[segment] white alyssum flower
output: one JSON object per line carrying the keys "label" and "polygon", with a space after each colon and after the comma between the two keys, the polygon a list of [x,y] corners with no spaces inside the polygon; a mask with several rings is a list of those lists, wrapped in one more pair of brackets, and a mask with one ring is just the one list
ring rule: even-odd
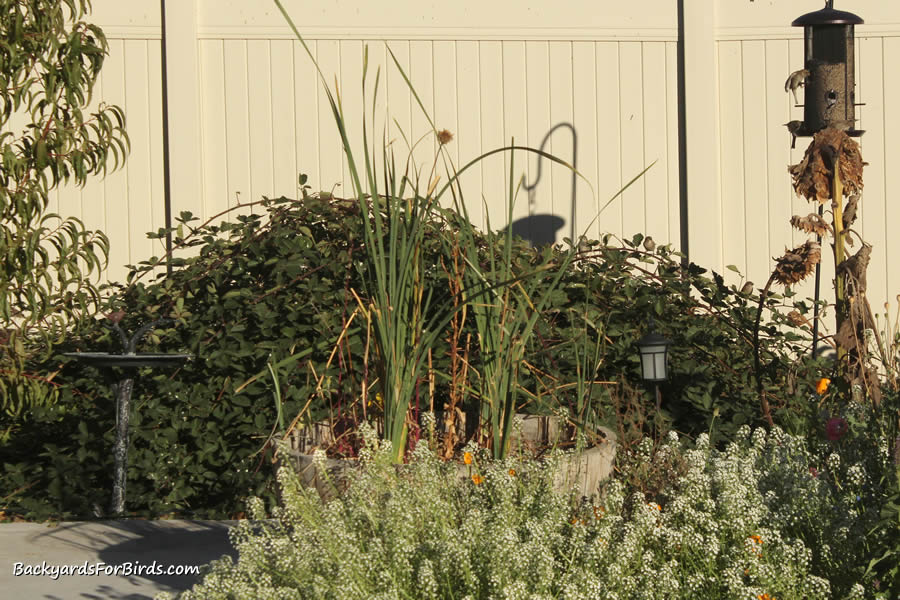
{"label": "white alyssum flower", "polygon": [[[443,464],[422,442],[412,453],[411,463],[398,468],[390,462],[391,447],[365,430],[361,466],[346,492],[324,506],[315,492],[303,488],[289,467],[277,473],[283,497],[275,522],[267,521],[261,501],[251,499],[250,512],[255,520],[240,523],[230,534],[240,558],[236,563],[227,558],[212,564],[206,577],[182,598],[191,599],[328,597],[355,598],[611,598],[696,598],[831,597],[831,573],[840,573],[842,555],[830,548],[851,548],[860,534],[852,508],[834,500],[833,488],[809,472],[812,459],[803,441],[779,431],[741,429],[724,451],[716,450],[702,433],[695,444],[669,434],[658,449],[647,439],[621,468],[665,469],[668,478],[654,491],[632,487],[619,478],[606,482],[601,494],[585,501],[552,491],[554,458],[545,465],[514,460],[492,461],[473,445],[480,482],[458,475],[455,465]],[[856,486],[868,481],[863,464],[853,464],[840,477]],[[815,545],[808,546],[796,536],[802,530]],[[833,565],[833,570],[814,570],[821,564]]]}

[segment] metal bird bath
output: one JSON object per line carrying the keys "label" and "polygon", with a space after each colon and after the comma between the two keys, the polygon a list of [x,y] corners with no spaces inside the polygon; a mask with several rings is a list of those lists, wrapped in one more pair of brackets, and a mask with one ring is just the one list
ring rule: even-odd
{"label": "metal bird bath", "polygon": [[157,325],[173,321],[164,317],[142,326],[129,340],[117,321],[110,327],[117,332],[125,354],[114,354],[102,352],[72,352],[63,354],[88,365],[100,368],[120,368],[126,370],[119,381],[111,387],[116,400],[116,437],[113,451],[114,457],[114,479],[110,510],[112,514],[118,515],[124,512],[127,465],[128,429],[130,410],[130,401],[134,383],[134,376],[126,371],[144,367],[173,368],[181,365],[193,355],[187,354],[173,354],[135,353],[136,344]]}

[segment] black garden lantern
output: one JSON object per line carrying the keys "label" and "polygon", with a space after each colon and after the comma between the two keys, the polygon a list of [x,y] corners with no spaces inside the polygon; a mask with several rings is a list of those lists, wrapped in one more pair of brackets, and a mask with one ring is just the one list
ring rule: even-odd
{"label": "black garden lantern", "polygon": [[826,0],[826,6],[821,10],[805,14],[793,21],[792,26],[804,27],[804,69],[791,76],[799,75],[792,86],[795,91],[797,85],[804,85],[804,120],[795,135],[808,137],[825,128],[832,127],[846,131],[848,135],[858,137],[864,132],[855,128],[855,88],[855,64],[854,25],[865,23],[862,18],[852,13],[834,9],[832,0]]}
{"label": "black garden lantern", "polygon": [[661,403],[661,397],[659,389],[659,383],[668,380],[667,364],[668,348],[671,344],[670,340],[655,332],[652,317],[649,326],[649,332],[638,341],[641,363],[641,376],[644,381],[654,385],[656,398],[657,410],[659,410]]}

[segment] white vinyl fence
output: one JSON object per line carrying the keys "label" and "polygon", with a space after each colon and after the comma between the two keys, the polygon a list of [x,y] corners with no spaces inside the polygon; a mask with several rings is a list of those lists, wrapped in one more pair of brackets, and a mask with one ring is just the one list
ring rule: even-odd
{"label": "white vinyl fence", "polygon": [[[386,49],[394,52],[438,128],[455,134],[448,148],[457,167],[491,149],[514,142],[544,149],[576,165],[586,181],[544,161],[536,188],[520,193],[514,218],[556,241],[587,231],[589,236],[647,234],[688,251],[692,261],[739,281],[725,266],[733,265],[762,286],[776,257],[803,238],[788,225],[789,216],[814,210],[792,192],[786,166],[798,162],[809,139],[801,138],[793,152],[783,123],[803,116],[783,91],[786,74],[803,66],[802,29],[789,27],[794,17],[822,8],[822,1],[683,0],[685,130],[679,139],[679,1],[659,0],[632,2],[505,0],[425,3],[409,0],[284,1],[332,87],[337,81],[355,148],[360,148],[362,108],[370,117],[375,70],[381,68],[376,122],[367,124],[378,146],[384,129],[399,161],[407,156],[408,146],[431,130]],[[167,0],[164,13],[159,2],[95,0],[93,18],[110,38],[111,52],[95,97],[124,107],[133,150],[125,168],[81,189],[60,189],[55,209],[107,232],[113,247],[107,278],[123,280],[128,265],[165,251],[144,233],[164,226],[163,80],[162,49],[165,44],[169,150],[168,170],[172,214],[188,209],[203,219],[263,196],[297,196],[297,174],[306,173],[313,188],[350,196],[352,192],[336,128],[313,63],[291,33],[274,3],[267,0]],[[858,121],[866,170],[859,231],[874,247],[869,273],[869,296],[876,311],[900,290],[900,248],[891,225],[900,222],[900,204],[888,200],[900,173],[888,167],[900,160],[900,145],[887,141],[900,133],[900,114],[896,110],[900,79],[890,65],[900,64],[900,4],[875,0],[836,0],[836,8],[858,13],[867,23],[856,28]],[[472,218],[496,228],[504,227],[510,154],[493,156],[463,175],[463,188]],[[437,145],[432,135],[417,146],[413,160],[427,179]],[[533,185],[538,176],[537,159],[519,152],[514,157],[517,174]],[[651,162],[647,174],[591,222],[608,199]],[[361,91],[364,46],[369,52],[368,98]],[[539,214],[556,225],[541,231]],[[832,274],[826,267],[823,280],[826,291]],[[800,291],[812,296],[811,284]]]}

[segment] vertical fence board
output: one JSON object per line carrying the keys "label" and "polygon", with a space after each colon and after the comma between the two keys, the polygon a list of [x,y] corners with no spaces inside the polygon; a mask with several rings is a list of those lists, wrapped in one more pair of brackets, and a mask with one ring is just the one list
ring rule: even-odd
{"label": "vertical fence board", "polygon": [[596,102],[597,87],[594,43],[586,41],[572,43],[573,103],[573,124],[578,137],[577,156],[577,168],[586,181],[580,177],[576,178],[575,189],[574,240],[576,244],[580,236],[584,235],[591,239],[599,239],[599,227],[596,219],[599,208],[598,198],[596,194],[598,179],[597,175],[598,149],[597,139],[598,117]]}
{"label": "vertical fence board", "polygon": [[[244,204],[252,201],[251,190],[251,176],[250,172],[251,162],[248,117],[247,46],[245,41],[225,40],[224,45],[224,67],[226,134],[226,152],[228,205],[233,206],[238,203]],[[230,220],[234,219],[235,213],[231,213]]]}
{"label": "vertical fence board", "polygon": [[[478,70],[479,61],[478,52],[478,41],[461,41],[456,44],[458,122],[459,132],[457,137],[459,149],[460,168],[482,153],[481,140],[482,121],[480,111],[480,98],[481,94]],[[479,227],[485,227],[484,212],[482,205],[482,165],[476,164],[461,175],[461,185],[466,206],[472,223]]]}
{"label": "vertical fence board", "polygon": [[[746,259],[745,228],[746,218],[744,202],[743,149],[743,116],[741,42],[719,42],[719,76],[720,80],[719,103],[721,142],[721,194],[720,198],[722,219],[720,234],[720,244],[723,265],[735,265],[743,272],[747,271]],[[694,226],[716,227],[714,223],[698,223]]]}
{"label": "vertical fence board", "polygon": [[408,76],[410,69],[410,43],[406,39],[387,42],[388,47],[393,53],[393,58],[389,52],[385,57],[386,71],[386,97],[388,125],[387,123],[388,138],[393,159],[396,163],[398,186],[402,176],[410,169],[408,176],[412,179],[412,168],[410,152],[415,136],[411,126],[411,115],[414,102],[409,86],[400,70]]}
{"label": "vertical fence board", "polygon": [[315,44],[317,61],[326,82],[317,81],[315,90],[318,97],[318,110],[317,114],[318,126],[319,171],[318,184],[314,189],[332,192],[341,197],[349,196],[352,192],[347,181],[346,185],[342,180],[343,164],[341,142],[326,91],[326,87],[331,91],[334,102],[338,102],[334,92],[335,77],[340,75],[340,42],[333,40],[317,40]]}
{"label": "vertical fence board", "polygon": [[[149,104],[149,139],[145,143],[149,145],[150,172],[149,181],[152,213],[150,230],[155,231],[165,226],[165,208],[163,131],[162,98],[162,79],[158,74],[162,73],[161,56],[161,42],[157,40],[147,40],[147,73]],[[163,256],[166,250],[164,240],[152,240],[151,256]],[[132,135],[132,149],[136,142]],[[202,202],[200,213],[204,213]],[[205,149],[201,143],[201,153]],[[201,168],[203,164],[200,160]]]}
{"label": "vertical fence board", "polygon": [[[503,144],[508,145],[513,142],[518,146],[526,145],[528,137],[528,109],[526,83],[525,43],[520,41],[503,41],[502,46],[502,65],[503,111],[504,119]],[[508,177],[512,163],[514,178],[514,184],[518,189],[512,215],[514,221],[526,217],[528,213],[528,192],[519,186],[525,176],[525,183],[529,182],[532,175],[528,171],[528,165],[532,163],[533,153],[516,151],[514,155],[504,154],[503,161],[504,174]]]}
{"label": "vertical fence board", "polygon": [[[433,118],[437,129],[450,131],[454,138],[450,143],[444,146],[443,150],[451,163],[460,168],[458,109],[458,103],[457,78],[456,43],[452,41],[435,41],[433,45],[434,79],[434,111]],[[439,158],[438,173],[442,173],[442,179],[439,188],[446,184],[453,175],[452,168],[449,173],[444,169],[443,156]],[[452,206],[452,196],[449,192],[441,199],[441,203],[445,208]]]}
{"label": "vertical fence board", "polygon": [[[434,82],[432,41],[410,41],[410,69],[409,76],[419,101],[411,96],[411,131],[415,145],[413,157],[421,179],[420,191],[423,195],[427,190],[436,168],[435,157],[438,145],[434,132],[425,115],[434,119]],[[424,107],[424,112],[419,100]]]}
{"label": "vertical fence board", "polygon": [[627,180],[623,180],[623,165],[621,149],[621,108],[619,44],[614,42],[597,42],[595,46],[595,54],[597,89],[596,96],[597,131],[596,145],[597,149],[597,169],[598,177],[596,183],[600,214],[598,220],[599,234],[612,233],[619,236],[623,236],[623,199],[620,197],[613,199]]}
{"label": "vertical fence board", "polygon": [[745,243],[745,266],[741,272],[763,272],[768,268],[769,258],[765,250],[770,247],[770,234],[767,195],[768,185],[767,141],[766,136],[767,126],[770,120],[761,92],[767,88],[765,54],[765,42],[761,41],[742,42],[740,70],[742,74],[741,86],[743,111],[743,169],[744,179],[743,192]]}
{"label": "vertical fence board", "polygon": [[271,191],[274,197],[286,196],[292,198],[298,197],[298,170],[295,133],[296,127],[295,119],[294,72],[292,42],[288,40],[273,40],[271,44],[271,74],[272,90],[271,95],[272,151],[273,160],[272,164],[273,182]]}
{"label": "vertical fence board", "polygon": [[[323,189],[320,175],[319,116],[320,111],[328,111],[327,106],[319,106],[321,83],[312,60],[299,41],[292,43],[293,57],[293,91],[295,118],[294,132],[298,174],[307,175],[307,183],[314,192]],[[308,42],[309,51],[316,55],[316,42]]]}
{"label": "vertical fence board", "polygon": [[[752,267],[745,275],[762,284],[761,277],[765,276],[774,266],[772,257],[780,255],[786,245],[793,246],[792,229],[789,223],[794,195],[786,167],[791,159],[790,136],[784,125],[791,119],[802,119],[802,109],[794,108],[792,96],[784,92],[783,82],[792,69],[787,40],[766,41],[762,51],[765,55],[764,73],[765,107],[766,116],[762,125],[766,135],[764,150],[767,173],[767,187],[760,199],[767,199],[768,220],[765,225],[768,236],[768,245],[764,247],[756,243],[752,252],[758,262],[751,262]],[[802,146],[805,138],[799,138],[797,144]],[[811,208],[802,214],[810,213]]]}
{"label": "vertical fence board", "polygon": [[[481,125],[481,153],[486,152],[502,147],[504,143],[504,98],[501,42],[493,41],[479,42],[479,77]],[[506,226],[508,219],[508,173],[504,168],[504,156],[501,152],[481,160],[482,168],[481,192],[486,203],[485,224],[489,223],[492,231]]]}
{"label": "vertical fence board", "polygon": [[[90,177],[83,190],[83,198],[85,209],[85,221],[97,224],[89,229],[97,228],[106,232],[110,243],[110,257],[109,264],[111,269],[119,270],[124,265],[134,263],[131,246],[132,228],[146,222],[144,215],[140,213],[137,199],[129,197],[128,178],[131,162],[125,168],[110,173],[104,178]],[[122,40],[113,40],[110,44],[110,56],[104,63],[102,93],[102,98],[108,103],[127,107],[126,85],[127,69],[130,65],[126,52],[128,44]],[[128,106],[126,116],[132,118],[136,123],[141,119],[139,110],[132,116]]]}
{"label": "vertical fence board", "polygon": [[[624,185],[645,168],[643,78],[628,76],[626,74],[643,72],[643,64],[640,42],[622,42],[620,46],[620,104],[622,179]],[[623,210],[623,220],[622,235],[629,240],[635,234],[645,232],[646,224],[645,190],[647,181],[642,178],[625,191],[621,198]]]}
{"label": "vertical fence board", "polygon": [[676,248],[681,248],[681,214],[680,191],[680,175],[678,121],[679,117],[678,102],[677,51],[677,43],[665,42],[666,76],[666,145],[668,166],[667,171],[667,185],[669,222],[668,229],[669,235],[667,239],[661,241],[671,244]]}
{"label": "vertical fence board", "polygon": [[[363,135],[363,109],[368,102],[361,93],[364,53],[363,43],[356,40],[341,40],[340,45],[340,65],[339,88],[344,120],[352,154],[355,162],[355,168],[360,179],[360,185],[365,189],[365,171]],[[343,189],[340,195],[346,198],[356,197],[353,181],[350,174],[349,161],[345,158],[343,162]],[[373,46],[381,45],[376,42]]]}
{"label": "vertical fence board", "polygon": [[249,198],[242,198],[242,201],[257,202],[264,196],[270,197],[273,193],[273,134],[271,66],[269,40],[252,40],[247,42],[247,64],[248,106],[247,123],[249,143],[250,175]]}
{"label": "vertical fence board", "polygon": [[227,209],[229,205],[228,158],[227,152],[228,142],[226,107],[228,100],[225,90],[224,44],[219,40],[211,41],[200,41],[201,99],[201,128],[203,159],[203,219],[207,219]]}
{"label": "vertical fence board", "polygon": [[669,228],[669,205],[667,201],[668,175],[669,168],[667,146],[666,108],[668,100],[666,93],[666,70],[665,47],[663,42],[642,42],[642,81],[644,137],[643,165],[648,165],[656,161],[654,165],[643,177],[644,188],[645,224],[643,230],[645,234],[653,236],[656,241],[664,243],[671,239]]}
{"label": "vertical fence board", "polygon": [[154,199],[153,194],[150,146],[148,142],[151,136],[151,114],[150,93],[146,69],[148,60],[147,53],[147,43],[143,40],[131,40],[125,42],[125,59],[124,103],[128,108],[128,130],[130,135],[142,142],[133,147],[127,163],[126,194],[121,198],[110,198],[115,202],[128,202],[128,209],[130,246],[129,261],[136,262],[151,255],[154,249],[146,234],[152,228]]}
{"label": "vertical fence board", "polygon": [[[573,104],[572,45],[567,41],[554,41],[549,43],[549,55],[550,129],[565,123],[572,124],[574,119]],[[550,188],[554,215],[563,219],[562,227],[555,232],[554,240],[559,243],[565,238],[572,238],[575,233],[573,217],[575,212],[573,205],[577,200],[573,186],[572,172],[561,165],[545,161],[543,166],[547,173],[552,175],[550,179]],[[553,131],[546,147],[554,156],[571,164],[574,150],[571,130],[567,127],[559,127]]]}
{"label": "vertical fence board", "polygon": [[[530,41],[526,43],[526,100],[528,104],[527,145],[533,148],[539,148],[546,134],[552,125],[549,84],[550,74],[549,47],[546,42]],[[542,215],[553,214],[552,181],[553,172],[547,160],[543,159],[532,153],[528,160],[528,186],[537,186],[527,192],[529,215]],[[535,233],[527,230],[529,234]]]}

